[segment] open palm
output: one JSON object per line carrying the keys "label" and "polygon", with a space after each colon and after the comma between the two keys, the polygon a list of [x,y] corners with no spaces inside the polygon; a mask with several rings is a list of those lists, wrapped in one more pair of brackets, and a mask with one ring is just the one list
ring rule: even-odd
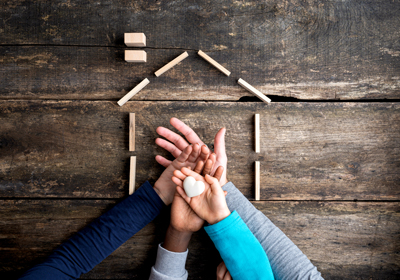
{"label": "open palm", "polygon": [[[218,182],[218,179],[212,177],[207,174],[205,178],[193,171],[187,168],[182,168],[181,171],[175,171],[174,174],[173,181],[178,184],[177,191],[179,194],[190,206],[197,215],[211,224],[213,224],[221,220],[229,215],[230,213],[225,200],[225,194]],[[198,196],[190,198],[188,197],[182,187],[183,181],[187,176],[192,176],[198,181],[202,181],[205,185],[205,189],[203,193]],[[221,173],[223,172],[222,166],[218,172]]]}
{"label": "open palm", "polygon": [[199,161],[202,162],[208,158],[210,151],[206,146],[200,147],[199,143],[192,146],[187,146],[180,154],[164,171],[156,182],[154,186],[159,195],[166,205],[168,205],[172,202],[174,195],[176,186],[171,180],[172,175],[175,170],[179,170],[183,167],[195,168]]}
{"label": "open palm", "polygon": [[[177,158],[184,149],[191,143],[198,143],[203,146],[203,143],[196,133],[188,126],[177,118],[171,118],[170,123],[174,127],[185,136],[186,140],[176,133],[165,127],[158,127],[156,131],[161,136],[166,138],[167,140],[160,138],[156,138],[156,144],[168,151],[176,158]],[[225,148],[225,137],[226,129],[222,127],[215,136],[214,142],[216,159],[215,164],[211,170],[204,170],[203,175],[209,174],[215,177],[215,172],[220,165],[224,168],[224,172],[220,175],[219,181],[222,186],[228,182],[226,173],[227,171],[227,158]],[[156,161],[165,167],[167,167],[172,163],[170,161],[160,155],[156,155]]]}

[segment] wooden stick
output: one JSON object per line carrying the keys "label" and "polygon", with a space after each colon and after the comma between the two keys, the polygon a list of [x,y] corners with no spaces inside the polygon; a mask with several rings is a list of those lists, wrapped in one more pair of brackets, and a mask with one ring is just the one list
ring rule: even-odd
{"label": "wooden stick", "polygon": [[267,103],[270,103],[271,101],[271,99],[270,99],[263,94],[252,86],[246,82],[242,79],[240,78],[238,81],[239,85],[240,85],[247,90],[255,95],[263,101]]}
{"label": "wooden stick", "polygon": [[145,51],[141,50],[125,50],[125,61],[129,62],[144,63],[147,61],[147,55]]}
{"label": "wooden stick", "polygon": [[149,80],[146,78],[141,82],[134,88],[129,92],[122,98],[117,102],[119,106],[122,106],[130,99],[141,90],[148,84],[149,84]]}
{"label": "wooden stick", "polygon": [[260,116],[259,114],[255,114],[255,151],[256,153],[260,153]]}
{"label": "wooden stick", "polygon": [[135,113],[130,113],[129,116],[129,151],[135,151]]}
{"label": "wooden stick", "polygon": [[259,201],[260,199],[260,163],[259,161],[255,161],[255,200]]}
{"label": "wooden stick", "polygon": [[229,71],[213,59],[209,56],[200,50],[199,50],[198,54],[207,61],[227,76],[228,76],[232,73]]}
{"label": "wooden stick", "polygon": [[136,156],[131,156],[130,159],[130,169],[129,186],[129,195],[133,194],[134,190],[135,192],[135,188],[136,170]]}
{"label": "wooden stick", "polygon": [[176,65],[184,59],[188,57],[189,56],[187,52],[186,51],[180,55],[170,62],[155,72],[155,75],[158,77]]}
{"label": "wooden stick", "polygon": [[144,33],[124,33],[124,43],[129,47],[145,47],[146,45],[146,37]]}

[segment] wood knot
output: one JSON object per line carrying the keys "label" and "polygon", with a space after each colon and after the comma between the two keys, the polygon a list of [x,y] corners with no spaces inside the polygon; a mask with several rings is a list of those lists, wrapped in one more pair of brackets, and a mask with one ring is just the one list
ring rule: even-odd
{"label": "wood knot", "polygon": [[358,173],[358,172],[360,168],[360,164],[356,162],[350,162],[347,166],[346,164],[346,169],[353,174]]}

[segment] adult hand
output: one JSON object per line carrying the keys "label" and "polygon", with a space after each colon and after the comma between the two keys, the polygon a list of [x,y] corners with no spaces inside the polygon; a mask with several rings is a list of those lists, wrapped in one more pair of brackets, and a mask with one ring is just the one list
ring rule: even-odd
{"label": "adult hand", "polygon": [[217,273],[217,280],[232,280],[232,278],[224,262],[222,262],[218,265],[216,275]]}
{"label": "adult hand", "polygon": [[202,162],[209,157],[210,151],[206,146],[202,146],[201,148],[199,144],[195,144],[192,146],[188,145],[182,152],[164,171],[154,185],[154,189],[166,205],[171,204],[175,193],[175,189],[176,185],[172,182],[171,178],[175,170],[179,170],[183,167],[188,167],[195,168],[198,162]]}
{"label": "adult hand", "polygon": [[[159,135],[167,139],[169,141],[159,138],[156,139],[156,144],[168,151],[176,158],[189,144],[199,143],[200,145],[204,145],[204,144],[195,132],[188,126],[177,118],[171,118],[170,121],[171,125],[173,126],[184,135],[187,141],[179,135],[164,127],[158,127],[156,131]],[[214,176],[216,171],[219,166],[223,166],[224,170],[219,181],[222,186],[227,183],[227,158],[225,148],[225,137],[226,129],[222,127],[215,136],[214,140],[215,156],[216,157],[214,166],[209,170],[204,169],[203,174],[204,175],[208,174]],[[168,167],[172,162],[159,155],[156,156],[156,161],[165,167]]]}
{"label": "adult hand", "polygon": [[[215,224],[229,216],[230,212],[226,203],[225,196],[226,193],[222,190],[217,178],[207,175],[203,177],[197,173],[187,168],[182,168],[181,171],[176,170],[172,179],[178,186],[177,191],[181,196],[190,206],[197,215],[211,224]],[[188,176],[192,176],[197,181],[203,181],[205,185],[205,189],[203,193],[198,196],[190,198],[188,197],[182,187],[184,179]],[[223,168],[219,167],[216,172],[219,174],[223,173]]]}

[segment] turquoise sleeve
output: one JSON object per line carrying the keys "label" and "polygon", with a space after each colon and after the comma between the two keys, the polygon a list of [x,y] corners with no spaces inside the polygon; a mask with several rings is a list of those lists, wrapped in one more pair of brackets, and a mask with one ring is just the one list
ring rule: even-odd
{"label": "turquoise sleeve", "polygon": [[270,264],[266,254],[258,241],[236,211],[233,211],[227,218],[213,225],[205,226],[206,231],[215,245],[232,277],[234,280],[249,279],[266,279],[270,280],[274,278]]}

